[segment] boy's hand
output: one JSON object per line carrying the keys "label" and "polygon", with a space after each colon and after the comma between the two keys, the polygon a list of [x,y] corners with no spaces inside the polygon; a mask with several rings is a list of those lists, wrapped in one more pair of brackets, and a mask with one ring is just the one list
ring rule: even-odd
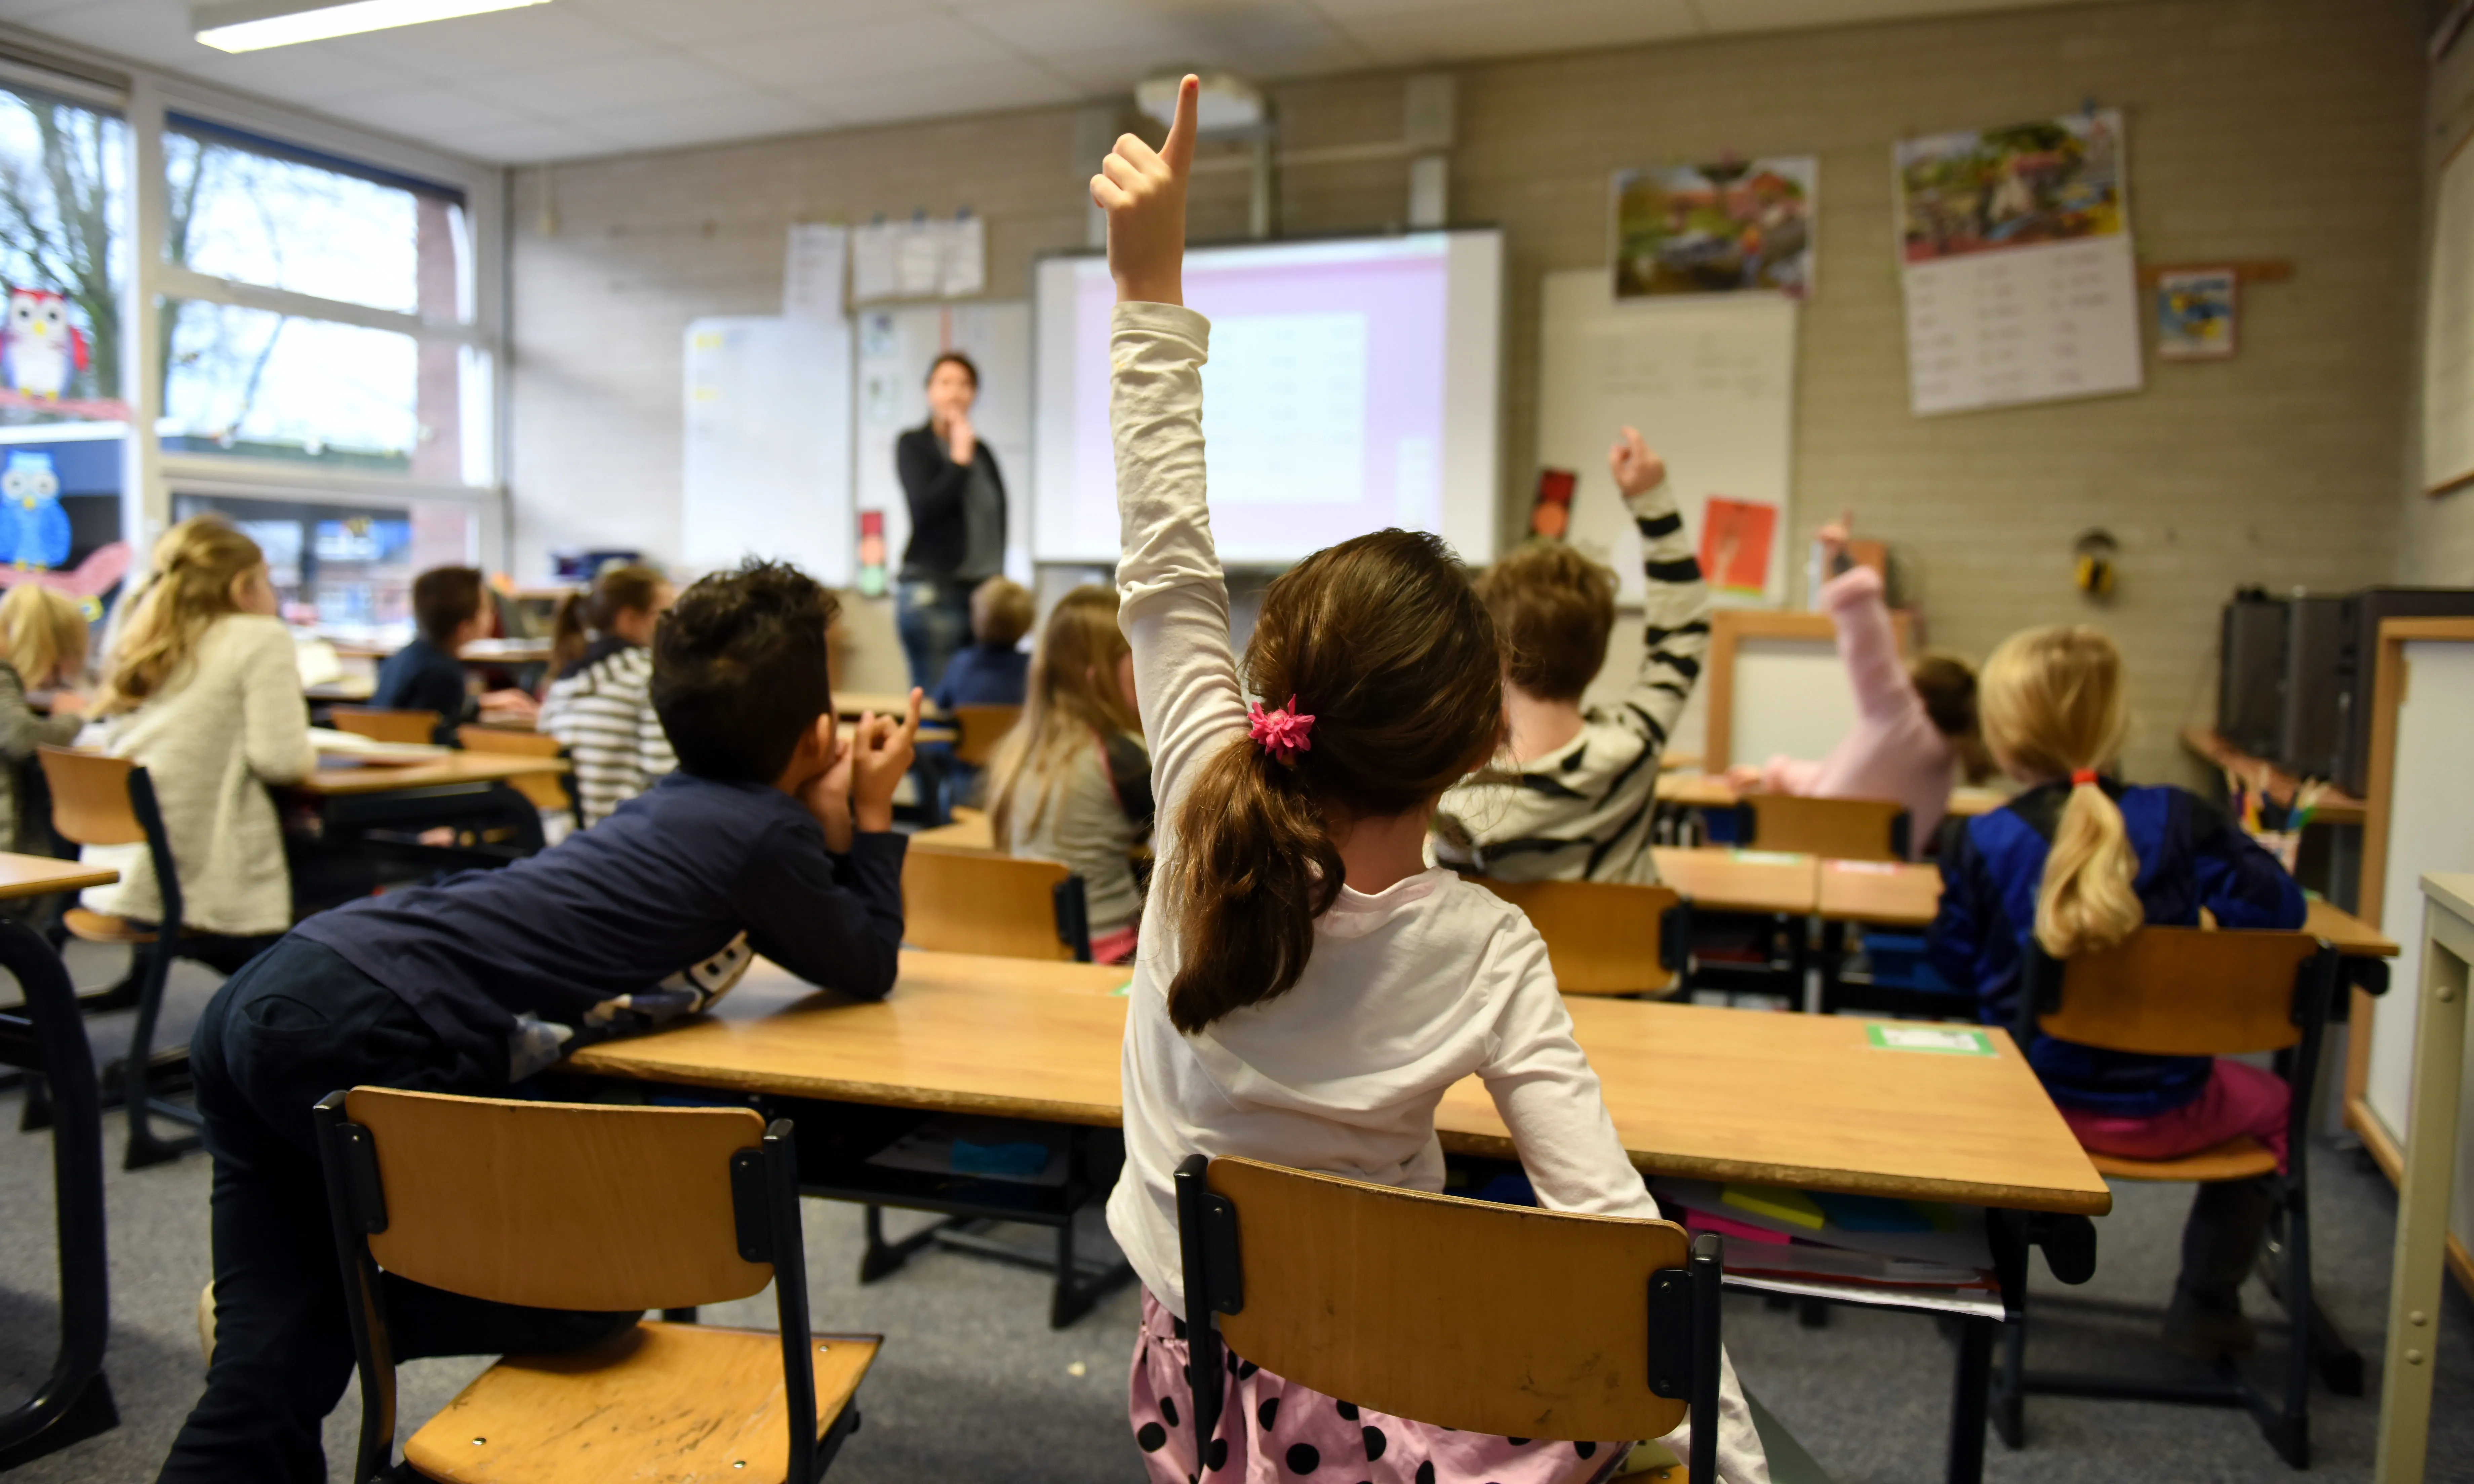
{"label": "boy's hand", "polygon": [[853,829],[851,796],[854,750],[840,743],[837,721],[832,715],[820,718],[819,725],[825,735],[829,757],[833,759],[826,770],[801,791],[800,801],[820,823],[829,851],[838,854],[849,851]]}
{"label": "boy's hand", "polygon": [[1199,80],[1190,74],[1180,84],[1175,119],[1162,148],[1156,152],[1131,132],[1122,135],[1089,184],[1093,201],[1106,212],[1108,223],[1107,257],[1120,302],[1181,303],[1181,260],[1185,238],[1185,200],[1196,132]]}
{"label": "boy's hand", "polygon": [[1626,426],[1622,437],[1611,448],[1609,457],[1610,468],[1622,493],[1629,498],[1652,491],[1667,477],[1666,465],[1646,443],[1636,428]]}
{"label": "boy's hand", "polygon": [[923,692],[914,686],[910,692],[905,719],[864,714],[858,725],[852,744],[853,809],[855,828],[864,832],[885,832],[892,828],[891,802],[896,786],[911,765],[922,703]]}

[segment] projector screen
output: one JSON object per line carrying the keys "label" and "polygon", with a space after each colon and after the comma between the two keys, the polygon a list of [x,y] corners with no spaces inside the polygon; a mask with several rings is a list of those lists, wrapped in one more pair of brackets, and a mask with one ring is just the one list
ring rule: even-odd
{"label": "projector screen", "polygon": [[[1496,535],[1501,238],[1490,229],[1365,239],[1191,250],[1185,258],[1184,301],[1212,321],[1203,409],[1213,528],[1223,564],[1283,566],[1346,538],[1392,526],[1438,532],[1470,563],[1492,561]],[[1115,287],[1100,255],[1046,258],[1037,265],[1035,313],[1036,391],[1032,548],[1035,561],[1113,564],[1120,548],[1109,420],[1107,332]]]}

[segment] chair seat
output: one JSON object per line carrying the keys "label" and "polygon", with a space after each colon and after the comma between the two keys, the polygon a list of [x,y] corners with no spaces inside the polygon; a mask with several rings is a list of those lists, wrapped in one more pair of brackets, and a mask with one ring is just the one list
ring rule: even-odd
{"label": "chair seat", "polygon": [[[562,1355],[508,1357],[480,1376],[406,1443],[404,1458],[424,1477],[447,1484],[574,1484],[621,1478],[643,1481],[727,1480],[784,1484],[788,1457],[779,1335],[772,1331],[647,1322],[595,1349]],[[817,1336],[814,1374],[820,1439],[846,1408],[882,1343],[876,1336]]]}
{"label": "chair seat", "polygon": [[97,943],[150,944],[157,941],[158,934],[154,928],[140,925],[125,918],[96,912],[81,907],[69,907],[63,914],[63,923],[70,933],[81,940]]}
{"label": "chair seat", "polygon": [[2195,1154],[2165,1160],[2144,1161],[2088,1151],[2091,1163],[2103,1176],[2133,1181],[2210,1184],[2244,1179],[2275,1173],[2276,1157],[2251,1137],[2243,1136]]}

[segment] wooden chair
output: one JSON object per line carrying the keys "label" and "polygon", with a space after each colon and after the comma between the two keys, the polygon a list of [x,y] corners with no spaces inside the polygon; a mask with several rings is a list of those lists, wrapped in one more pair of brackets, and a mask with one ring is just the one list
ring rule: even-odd
{"label": "wooden chair", "polygon": [[1744,796],[1738,805],[1738,844],[1766,850],[1791,851],[1836,859],[1900,861],[1909,859],[1909,817],[1904,805],[1892,801],[1811,798],[1781,794],[1756,793]]}
{"label": "wooden chair", "polygon": [[1565,993],[1591,994],[1661,993],[1675,989],[1683,979],[1689,956],[1691,902],[1668,887],[1569,880],[1511,882],[1472,876],[1472,880],[1521,908],[1545,941],[1559,988]]}
{"label": "wooden chair", "polygon": [[1231,1158],[1188,1157],[1176,1173],[1197,1457],[1208,1457],[1224,1397],[1224,1345],[1244,1361],[1331,1397],[1441,1426],[1513,1437],[1621,1441],[1659,1438],[1691,1416],[1690,1481],[1713,1484],[1718,1428],[1721,1242],[1713,1233],[1691,1238],[1674,1222],[1563,1213],[1439,1195]]}
{"label": "wooden chair", "polygon": [[431,744],[443,720],[435,712],[338,705],[329,709],[335,730],[381,742],[399,744]]}
{"label": "wooden chair", "polygon": [[[521,731],[477,725],[464,725],[456,730],[458,745],[469,752],[557,758],[566,752],[556,737],[543,732]],[[565,773],[524,775],[506,781],[537,808],[546,811],[568,810],[581,823],[580,803],[576,796],[572,770]]]}
{"label": "wooden chair", "polygon": [[1023,708],[1018,706],[957,706],[952,713],[957,734],[952,753],[958,761],[974,768],[983,768],[988,765],[999,744],[1019,719]]}
{"label": "wooden chair", "polygon": [[2216,1382],[2152,1382],[2115,1376],[2028,1372],[2025,1366],[2025,1316],[2023,1310],[2007,1328],[2005,1364],[1993,1382],[1993,1422],[2009,1448],[2024,1443],[2024,1395],[2035,1393],[2246,1407],[2280,1456],[2295,1470],[2308,1467],[2307,1394],[2316,1353],[2333,1391],[2361,1395],[2361,1365],[2313,1297],[2307,1169],[2309,1112],[2326,1018],[2341,971],[2336,948],[2305,933],[2148,926],[2116,948],[2061,961],[2031,945],[2023,970],[2016,1035],[2025,1047],[2042,1034],[2102,1049],[2163,1056],[2212,1056],[2272,1052],[2292,1093],[2288,1123],[2288,1173],[2278,1176],[2273,1154],[2247,1136],[2178,1160],[2143,1161],[2092,1153],[2091,1161],[2108,1179],[2199,1183],[2266,1178],[2275,1189],[2283,1271],[2270,1281],[2292,1320],[2282,1400],[2274,1400],[2228,1363]]}
{"label": "wooden chair", "polygon": [[44,745],[36,751],[51,798],[54,828],[63,840],[81,847],[145,846],[162,904],[158,922],[148,924],[73,905],[63,912],[63,924],[72,935],[88,942],[126,945],[132,953],[128,982],[134,992],[96,997],[112,1003],[133,1002],[137,1012],[122,1077],[130,1128],[124,1166],[133,1170],[172,1160],[201,1143],[195,1133],[166,1138],[157,1136],[150,1120],[157,1115],[194,1129],[201,1123],[195,1109],[155,1095],[157,1079],[177,1077],[186,1066],[185,1049],[158,1058],[154,1045],[168,972],[185,929],[181,881],[148,772],[130,759]]}
{"label": "wooden chair", "polygon": [[907,941],[914,946],[932,950],[1033,959],[1091,961],[1083,882],[1061,864],[1008,856],[929,850],[906,853],[903,883]]}
{"label": "wooden chair", "polygon": [[684,1309],[775,1289],[779,1332],[648,1322],[590,1352],[499,1360],[407,1441],[404,1462],[423,1478],[446,1482],[632,1477],[727,1479],[814,1484],[860,1419],[853,1401],[882,1337],[812,1335],[791,1125],[741,1109],[653,1109],[485,1099],[362,1088],[332,1093],[316,1106],[320,1149],[348,1298],[364,1403],[354,1484],[394,1478],[396,1384],[377,1270],[479,1300],[569,1310]]}

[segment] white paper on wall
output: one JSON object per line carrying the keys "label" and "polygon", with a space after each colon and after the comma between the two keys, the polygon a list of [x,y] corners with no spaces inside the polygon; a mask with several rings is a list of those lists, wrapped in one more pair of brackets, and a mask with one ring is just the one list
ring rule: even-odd
{"label": "white paper on wall", "polygon": [[985,236],[983,220],[974,215],[963,215],[949,225],[944,235],[940,290],[945,298],[974,297],[983,291],[985,283]]}
{"label": "white paper on wall", "polygon": [[788,229],[783,313],[791,318],[839,319],[844,312],[843,280],[851,235],[844,227],[823,224],[794,224]]}
{"label": "white paper on wall", "polygon": [[896,257],[900,232],[905,229],[899,225],[880,222],[854,228],[851,237],[851,301],[859,304],[894,297],[897,291]]}
{"label": "white paper on wall", "polygon": [[948,223],[922,220],[901,225],[896,229],[894,263],[894,294],[901,298],[926,298],[937,295],[942,281]]}
{"label": "white paper on wall", "polygon": [[2130,239],[2117,235],[1907,265],[1904,274],[1912,411],[1918,416],[2135,391],[2143,385],[2138,297]]}

